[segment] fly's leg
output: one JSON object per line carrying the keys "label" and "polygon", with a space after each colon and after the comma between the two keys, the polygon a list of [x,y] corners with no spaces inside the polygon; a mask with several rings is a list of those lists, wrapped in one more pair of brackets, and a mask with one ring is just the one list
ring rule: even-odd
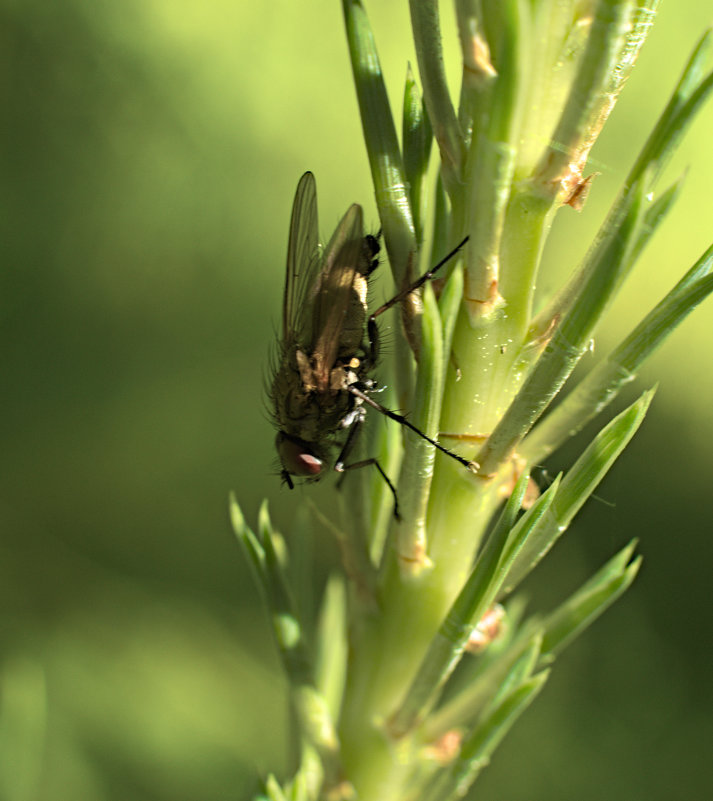
{"label": "fly's leg", "polygon": [[458,253],[468,240],[467,235],[457,246],[435,265],[410,285],[399,292],[370,315],[367,324],[371,363],[375,362],[378,355],[378,331],[376,323],[376,318],[395,305],[403,300],[409,295],[434,277],[439,270]]}
{"label": "fly's leg", "polygon": [[448,449],[435,440],[432,439],[411,423],[404,416],[390,410],[380,404],[374,400],[367,394],[354,385],[350,385],[347,390],[364,403],[370,406],[391,419],[406,427],[428,442],[443,453],[457,461],[469,470],[475,472],[478,466],[477,464]]}
{"label": "fly's leg", "polygon": [[364,246],[369,266],[364,276],[368,278],[379,265],[379,260],[378,255],[381,250],[381,246],[379,242],[381,235],[381,229],[376,235],[367,234],[364,239]]}
{"label": "fly's leg", "polygon": [[345,443],[338,457],[334,466],[334,470],[342,474],[338,486],[341,485],[345,472],[372,465],[375,466],[389,488],[394,498],[394,516],[398,522],[401,520],[398,504],[396,489],[376,458],[373,457],[348,464],[345,463],[354,446],[357,436],[361,429],[363,423],[363,419],[357,419],[351,426]]}
{"label": "fly's leg", "polygon": [[469,238],[467,235],[459,244],[433,267],[430,269],[409,286],[399,292],[375,311],[369,318],[370,322],[387,310],[403,300],[410,294],[424,285],[427,281],[432,279],[440,269],[458,253],[467,242]]}
{"label": "fly's leg", "polygon": [[347,438],[338,456],[333,469],[338,472],[343,473],[345,469],[344,464],[346,460],[352,452],[363,423],[363,410],[359,409],[355,411],[355,416],[349,425],[349,429]]}
{"label": "fly's leg", "polygon": [[397,521],[401,520],[398,504],[396,489],[376,458],[372,457],[360,461],[341,466],[341,472],[345,473],[347,471],[353,470],[372,465],[375,466],[389,488],[394,498],[394,516]]}

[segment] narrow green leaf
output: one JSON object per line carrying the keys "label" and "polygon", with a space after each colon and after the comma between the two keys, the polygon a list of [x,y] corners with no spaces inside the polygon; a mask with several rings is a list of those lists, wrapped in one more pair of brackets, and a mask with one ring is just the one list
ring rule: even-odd
{"label": "narrow green leaf", "polygon": [[543,621],[545,632],[542,648],[543,657],[549,661],[576,637],[597,619],[608,607],[628,589],[638,573],[642,560],[640,556],[627,565],[636,544],[630,544],[614,557],[583,586]]}
{"label": "narrow green leaf", "polygon": [[549,510],[549,514],[556,519],[559,527],[567,527],[635,434],[644,419],[654,395],[655,390],[648,390],[634,403],[611,421],[595,438],[566,474],[554,504]]}
{"label": "narrow green leaf", "polygon": [[260,540],[264,550],[264,582],[272,623],[273,631],[284,669],[290,685],[290,694],[298,723],[300,736],[306,739],[317,751],[324,768],[326,780],[336,782],[341,773],[338,742],[328,702],[315,686],[311,656],[305,642],[304,631],[297,614],[285,573],[284,564],[285,558],[278,553],[281,539],[273,529],[266,503],[262,504],[259,515]]}
{"label": "narrow green leaf", "polygon": [[441,172],[446,190],[450,194],[457,189],[460,179],[464,155],[463,140],[447,85],[443,56],[437,0],[410,0],[409,4],[414,41],[425,102],[430,120],[435,123],[434,134],[439,147],[442,165]]}
{"label": "narrow green leaf", "polygon": [[235,496],[232,490],[229,494],[229,511],[231,523],[234,533],[241,538],[247,527],[244,516]]}
{"label": "narrow green leaf", "polygon": [[310,660],[304,640],[302,627],[298,618],[285,575],[282,563],[275,548],[274,534],[266,505],[262,505],[260,516],[260,536],[265,555],[264,568],[264,583],[275,637],[286,674],[293,688],[312,682],[312,672]]}
{"label": "narrow green leaf", "polygon": [[539,526],[542,519],[546,516],[558,493],[562,476],[558,474],[551,485],[535,502],[520,519],[517,524],[510,533],[507,545],[498,566],[498,590],[522,548]]}
{"label": "narrow green leaf", "polygon": [[653,27],[660,0],[633,0],[632,4],[631,21],[616,66],[612,71],[607,88],[608,93],[616,98],[621,91],[633,69],[639,53]]}
{"label": "narrow green leaf", "polygon": [[606,562],[596,573],[581,586],[577,592],[588,593],[596,589],[602,584],[611,580],[622,574],[626,567],[631,563],[633,555],[639,542],[638,538],[633,538],[630,542]]}
{"label": "narrow green leaf", "polygon": [[[713,290],[713,274],[699,276],[693,283],[684,278],[642,321],[611,354],[608,360],[615,367],[633,377],[647,358],[655,351],[666,338]],[[708,270],[713,266],[713,246],[705,255],[705,262]]]}
{"label": "narrow green leaf", "polygon": [[[421,348],[414,396],[413,423],[431,438],[437,438],[444,378],[444,360],[443,333],[438,306],[430,284],[425,284],[423,294],[423,312],[421,324]],[[411,440],[417,440],[427,447],[428,451],[433,458],[434,448],[416,437],[410,437]]]}
{"label": "narrow green leaf", "polygon": [[678,108],[694,93],[704,77],[713,47],[713,29],[708,28],[703,34],[695,46],[680,78],[673,96],[675,99],[673,108]]}
{"label": "narrow green leaf", "polygon": [[640,226],[648,200],[645,194],[647,180],[643,179],[625,194],[619,205],[614,208],[600,231],[595,246],[580,270],[582,280],[554,335],[553,340],[545,349],[545,354],[559,338],[559,348],[565,351],[580,350],[586,347],[596,324],[606,310],[631,266],[631,252],[639,236]]}
{"label": "narrow green leaf", "polygon": [[[341,780],[341,772],[332,752],[328,753],[323,749],[322,753],[306,739],[302,739],[299,746],[301,752],[299,768],[292,778],[281,785],[273,774],[269,774],[264,784],[263,793],[253,797],[253,801],[316,801],[329,796],[329,792],[337,784],[346,791],[348,785]],[[325,753],[327,763],[331,762],[330,772],[325,772]],[[352,795],[334,795],[334,798],[348,798]],[[319,738],[322,734],[318,731],[313,733]],[[297,715],[303,714],[298,707]],[[315,720],[312,725],[317,725]]]}
{"label": "narrow green leaf", "polygon": [[505,583],[504,594],[511,592],[520,582],[540,561],[564,532],[576,514],[593,492],[629,442],[642,423],[655,392],[649,389],[637,401],[612,420],[594,439],[566,474],[555,499],[534,534],[526,543],[515,560]]}
{"label": "narrow green leaf", "polygon": [[519,137],[519,123],[522,105],[518,99],[527,83],[523,60],[527,13],[519,0],[506,0],[497,5],[498,45],[494,55],[496,74],[489,82],[486,92],[476,86],[472,87],[478,98],[471,101],[470,105],[487,104],[487,112],[477,113],[466,162],[464,182],[466,189],[464,224],[469,237],[464,297],[472,300],[466,301],[466,308],[473,322],[492,314],[496,299],[491,297],[492,290],[500,282],[500,251],[507,206],[510,195]]}
{"label": "narrow green leaf", "polygon": [[614,399],[625,385],[634,380],[643,363],[663,342],[698,304],[713,291],[713,246],[711,246],[681,280],[611,353],[582,379],[563,401],[544,418],[525,440],[520,450],[521,455],[531,463],[539,462],[579,431]]}
{"label": "narrow green leaf", "polygon": [[301,769],[291,781],[289,789],[289,801],[309,801],[310,796],[308,794],[306,781]]}
{"label": "narrow green leaf", "polygon": [[316,749],[306,742],[302,744],[299,770],[292,781],[290,790],[291,794],[291,801],[319,801],[321,791],[325,777],[322,762]]}
{"label": "narrow green leaf", "polygon": [[444,370],[446,371],[450,368],[452,339],[458,313],[462,299],[464,279],[462,269],[456,267],[447,280],[439,299],[439,308],[443,329],[443,348]]}
{"label": "narrow green leaf", "polygon": [[[695,307],[713,291],[713,274],[702,275],[692,282],[684,278],[642,321],[611,354],[609,361],[621,369],[625,370],[631,375],[635,375],[641,365],[659,346],[664,340]],[[713,245],[704,256],[704,264],[709,271],[713,265]]]}
{"label": "narrow green leaf", "polygon": [[342,0],[348,43],[364,135],[384,237],[396,286],[405,286],[412,277],[409,273],[412,256],[417,250],[417,245],[413,217],[406,188],[406,178],[394,122],[387,94],[374,38],[362,0]]}
{"label": "narrow green leaf", "polygon": [[328,581],[325,589],[318,623],[317,644],[315,663],[315,686],[325,699],[332,718],[336,720],[340,709],[347,669],[347,654],[348,650],[346,626],[347,622],[347,604],[345,583],[340,576],[332,575]]}
{"label": "narrow green leaf", "polygon": [[507,684],[510,689],[518,682],[510,683],[508,677],[518,674],[523,679],[528,677],[540,659],[543,634],[541,628],[527,633],[528,637],[521,637],[511,644],[509,648],[490,664],[486,670],[479,674],[451,699],[425,719],[419,732],[420,739],[428,742],[435,741],[449,731],[471,726],[476,718],[483,715],[486,708],[491,705],[500,688]]}
{"label": "narrow green leaf", "polygon": [[[435,448],[425,440],[410,432],[404,432],[404,453],[398,487],[402,520],[396,528],[396,554],[402,567],[407,565],[415,576],[426,566],[427,551],[426,514],[435,461]],[[423,292],[423,312],[421,316],[421,334],[419,364],[413,401],[414,407],[411,420],[416,427],[432,439],[437,439],[445,375],[443,350],[443,335],[438,307],[431,286],[427,284]]]}
{"label": "narrow green leaf", "polygon": [[318,751],[321,755],[327,753],[336,753],[338,746],[338,741],[336,732],[326,699],[313,685],[304,684],[298,687],[293,688],[292,698],[300,724],[301,733]]}
{"label": "narrow green leaf", "polygon": [[492,700],[491,705],[492,708],[496,707],[513,691],[521,684],[529,679],[536,667],[541,652],[542,644],[539,638],[532,641],[531,644],[514,663],[506,675],[504,680],[497,693]]}
{"label": "narrow green leaf", "polygon": [[459,755],[433,786],[426,796],[425,801],[454,801],[463,797],[471,786],[481,771],[489,762],[492,754],[515,722],[529,706],[542,689],[549,675],[549,671],[545,670],[523,682],[511,692],[478,724],[474,730],[464,741]]}
{"label": "narrow green leaf", "polygon": [[[533,326],[533,330],[545,330],[547,322],[562,316],[568,311],[577,297],[581,298],[583,291],[597,303],[598,297],[591,284],[592,272],[599,272],[594,265],[591,256],[602,250],[601,245],[608,237],[608,232],[616,232],[617,221],[632,203],[631,194],[646,196],[687,128],[713,88],[713,72],[700,81],[704,61],[711,47],[710,32],[698,44],[667,106],[635,162],[624,184],[623,188],[598,237],[599,246],[593,249],[588,259],[555,303],[543,313]],[[633,262],[631,258],[639,249],[646,232],[645,227],[637,233],[630,246],[628,263],[617,263],[614,269],[624,275],[624,268],[630,269]],[[657,214],[653,209],[649,215]]]}
{"label": "narrow green leaf", "polygon": [[494,532],[496,539],[499,531],[511,531],[515,525],[520,508],[521,509],[529,479],[529,472],[523,470],[520,475],[504,507],[500,517],[497,522]]}
{"label": "narrow green leaf", "polygon": [[682,295],[688,291],[691,287],[710,275],[713,271],[713,245],[711,245],[682,278],[672,290],[672,294],[677,295]]}
{"label": "narrow green leaf", "polygon": [[[449,251],[451,223],[451,214],[448,200],[440,173],[436,182],[433,201],[433,207],[434,225],[432,237],[432,243],[429,264],[433,265],[438,263]],[[449,265],[444,265],[444,278],[457,269],[449,270]]]}
{"label": "narrow green leaf", "polygon": [[433,136],[429,119],[409,63],[407,73],[404,95],[403,130],[402,134],[404,167],[411,204],[417,239],[420,245],[423,240],[423,212],[425,185]]}
{"label": "narrow green leaf", "polygon": [[229,496],[229,512],[232,527],[238,541],[251,566],[260,585],[264,586],[264,577],[265,555],[264,550],[258,539],[247,525],[239,505],[232,491]]}
{"label": "narrow green leaf", "polygon": [[[369,577],[367,586],[373,588],[376,578],[376,566],[381,564],[384,558],[388,531],[393,520],[394,502],[393,494],[377,470],[359,471],[368,474],[367,497],[370,501],[371,513],[365,533],[367,541],[366,559],[362,567],[369,572],[364,575]],[[388,476],[398,476],[403,454],[403,441],[401,427],[385,419],[367,427],[368,440],[369,444],[365,454],[376,457]],[[389,385],[384,391],[380,399],[387,408],[395,408],[398,404],[393,385]],[[348,499],[343,497],[340,502],[344,520],[349,518],[352,508]],[[352,548],[361,539],[361,535],[353,541]]]}
{"label": "narrow green leaf", "polygon": [[[605,121],[621,88],[622,71],[621,66],[622,56],[628,45],[634,4],[631,0],[603,0],[594,6],[594,16],[584,52],[578,63],[578,67],[558,123],[535,171],[537,182],[543,193],[556,193],[563,188],[563,177],[570,173],[573,165],[581,165]],[[612,82],[616,76],[620,80],[616,83]]]}
{"label": "narrow green leaf", "polygon": [[630,172],[627,183],[632,184],[653,167],[652,177],[657,177],[662,171],[689,125],[713,88],[713,72],[703,78],[703,74],[711,49],[712,35],[710,29],[699,41],[692,54],[666,107],[659,118]]}
{"label": "narrow green leaf", "polygon": [[645,212],[638,236],[632,246],[630,256],[630,260],[632,264],[636,262],[644,249],[668,214],[678,198],[683,184],[683,176],[658,196]]}
{"label": "narrow green leaf", "polygon": [[265,784],[265,797],[271,801],[288,801],[279,783],[274,775],[270,774],[267,778]]}

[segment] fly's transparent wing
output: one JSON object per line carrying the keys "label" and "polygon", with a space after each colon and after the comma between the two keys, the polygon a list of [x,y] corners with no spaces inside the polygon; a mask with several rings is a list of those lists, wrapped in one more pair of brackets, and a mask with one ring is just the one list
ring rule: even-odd
{"label": "fly's transparent wing", "polygon": [[282,333],[284,342],[301,341],[308,335],[307,331],[310,321],[309,295],[311,285],[315,282],[321,260],[319,242],[316,185],[312,172],[306,172],[299,181],[293,204],[289,235],[283,309],[283,326]]}
{"label": "fly's transparent wing", "polygon": [[366,280],[361,278],[369,271],[364,243],[362,208],[355,203],[347,211],[334,233],[325,252],[323,265],[312,306],[312,354],[314,373],[317,386],[323,390],[329,385],[330,372],[335,363],[340,347],[344,346],[345,331],[357,328],[359,341],[363,333],[366,296]]}

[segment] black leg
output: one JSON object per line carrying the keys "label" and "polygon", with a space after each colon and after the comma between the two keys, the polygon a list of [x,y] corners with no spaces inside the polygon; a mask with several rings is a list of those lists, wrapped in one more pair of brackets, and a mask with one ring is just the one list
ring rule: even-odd
{"label": "black leg", "polygon": [[395,305],[403,300],[410,294],[435,276],[435,275],[449,260],[455,256],[470,238],[466,236],[459,244],[438,263],[419,278],[412,284],[399,292],[375,311],[369,318],[369,331],[371,335],[373,321],[380,315]]}
{"label": "black leg", "polygon": [[468,241],[469,237],[465,237],[458,246],[454,249],[432,268],[423,275],[412,284],[398,293],[375,311],[367,320],[367,332],[369,344],[369,356],[370,364],[375,364],[378,359],[378,328],[376,322],[377,317],[407,297],[411,293],[419,288],[434,276],[442,266],[455,256],[464,245]]}
{"label": "black leg", "polygon": [[349,464],[345,464],[346,460],[353,449],[357,436],[361,429],[363,422],[357,419],[351,426],[345,443],[338,457],[334,466],[334,470],[342,474],[348,471],[371,465],[375,466],[391,491],[394,499],[394,515],[397,520],[401,520],[399,512],[397,494],[395,488],[376,458],[370,458]]}
{"label": "black leg", "polygon": [[474,473],[477,469],[477,465],[452,451],[446,448],[437,441],[432,439],[411,423],[404,416],[390,410],[375,401],[368,395],[353,385],[348,387],[348,391],[365,403],[391,419],[406,427],[428,442],[443,453],[454,459]]}
{"label": "black leg", "polygon": [[350,426],[347,438],[338,456],[334,466],[334,470],[341,473],[345,471],[344,464],[352,451],[358,435],[363,424],[362,420],[357,418]]}
{"label": "black leg", "polygon": [[369,262],[369,266],[365,276],[368,277],[378,267],[379,263],[378,255],[381,250],[381,247],[379,241],[382,233],[380,229],[376,236],[368,234],[365,237],[365,248],[367,252]]}
{"label": "black leg", "polygon": [[346,465],[341,465],[341,472],[349,471],[372,465],[375,466],[391,491],[394,499],[394,516],[398,522],[401,520],[398,504],[397,492],[393,484],[379,463],[377,459],[372,457],[364,460]]}

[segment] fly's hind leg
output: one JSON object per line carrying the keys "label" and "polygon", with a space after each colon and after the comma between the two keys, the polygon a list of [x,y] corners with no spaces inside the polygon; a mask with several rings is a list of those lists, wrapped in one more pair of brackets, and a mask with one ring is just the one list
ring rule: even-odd
{"label": "fly's hind leg", "polygon": [[394,508],[393,512],[394,516],[397,521],[401,520],[396,489],[376,458],[372,457],[360,461],[341,466],[341,472],[345,473],[352,470],[372,465],[375,466],[389,488],[394,498]]}
{"label": "fly's hind leg", "polygon": [[342,474],[338,483],[338,487],[340,487],[347,471],[353,470],[372,465],[374,465],[388,486],[394,498],[394,516],[397,520],[401,520],[396,489],[376,458],[373,457],[348,464],[345,463],[353,449],[357,437],[363,424],[362,418],[357,418],[351,426],[345,443],[338,457],[334,466],[334,470]]}
{"label": "fly's hind leg", "polygon": [[355,385],[350,385],[347,389],[352,394],[366,404],[377,410],[382,414],[407,428],[429,443],[444,454],[455,460],[472,472],[477,472],[478,465],[471,461],[450,450],[435,440],[431,438],[414,425],[404,416],[384,407]]}

